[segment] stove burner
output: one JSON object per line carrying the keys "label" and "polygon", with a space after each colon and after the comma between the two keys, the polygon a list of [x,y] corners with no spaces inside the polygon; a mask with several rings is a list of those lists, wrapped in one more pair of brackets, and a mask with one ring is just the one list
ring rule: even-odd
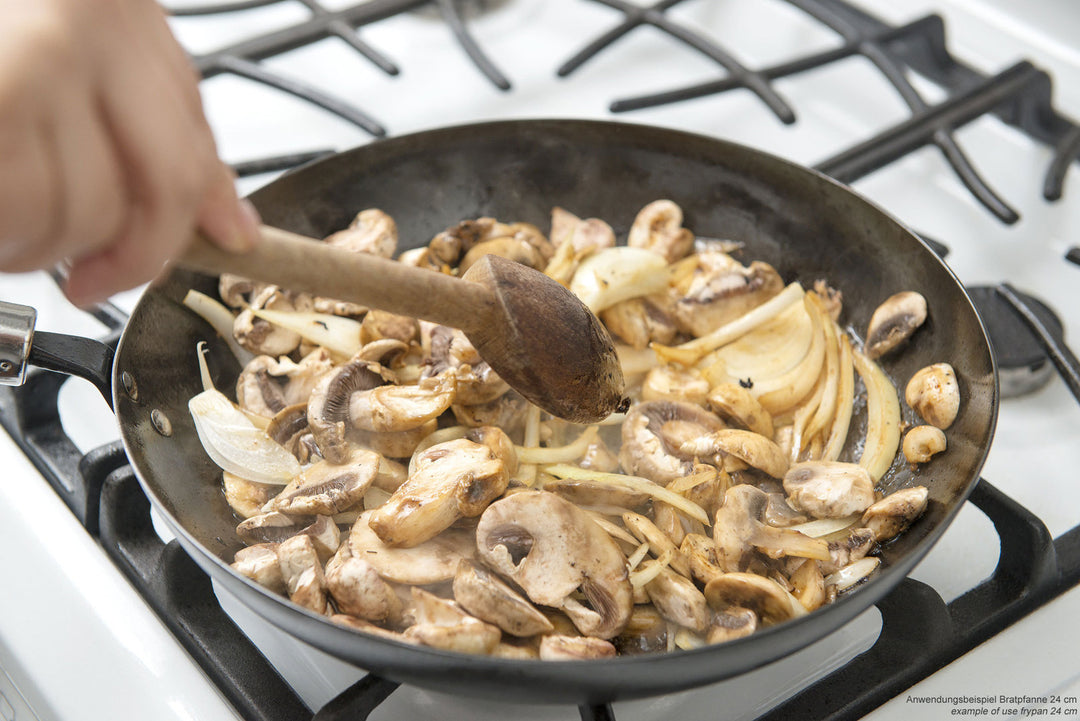
{"label": "stove burner", "polygon": [[[986,327],[998,367],[1001,397],[1010,398],[1031,394],[1045,386],[1054,377],[1054,367],[1040,340],[1009,304],[993,287],[979,286],[968,288],[968,292]],[[1059,342],[1063,342],[1064,333],[1062,324],[1055,312],[1037,299],[1027,294],[1019,294],[1026,303]]]}

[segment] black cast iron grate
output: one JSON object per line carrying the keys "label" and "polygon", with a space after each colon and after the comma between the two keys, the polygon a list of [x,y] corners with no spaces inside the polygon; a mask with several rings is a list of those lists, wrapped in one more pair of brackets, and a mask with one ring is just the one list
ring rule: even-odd
{"label": "black cast iron grate", "polygon": [[[836,33],[841,43],[829,49],[762,69],[750,68],[729,51],[698,32],[672,20],[665,12],[684,0],[662,0],[646,7],[621,0],[590,0],[623,12],[624,18],[559,67],[559,76],[569,75],[624,35],[641,26],[650,25],[714,60],[723,70],[722,77],[712,81],[612,102],[611,111],[618,113],[700,98],[743,87],[756,95],[785,123],[795,122],[795,112],[772,82],[857,55],[868,59],[896,90],[911,112],[910,118],[816,165],[818,169],[847,184],[929,144],[938,148],[961,181],[984,206],[1005,223],[1015,223],[1020,216],[983,180],[954,137],[954,131],[989,111],[1056,150],[1044,180],[1044,196],[1048,201],[1060,198],[1067,169],[1080,153],[1080,127],[1053,108],[1051,76],[1025,60],[991,77],[959,61],[947,48],[944,19],[931,14],[896,28],[840,0],[784,0]],[[937,104],[928,103],[906,77],[911,69],[946,90],[949,98]]]}
{"label": "black cast iron grate", "polygon": [[[231,74],[275,88],[320,107],[355,125],[376,137],[384,137],[387,131],[380,122],[360,108],[301,80],[277,73],[261,65],[259,61],[332,37],[342,40],[389,76],[401,72],[395,62],[362,39],[358,31],[365,26],[426,6],[437,8],[453,35],[479,70],[500,90],[509,90],[512,84],[469,33],[463,4],[456,0],[369,0],[338,9],[329,9],[316,0],[241,0],[232,2],[216,2],[167,10],[175,17],[189,17],[241,12],[288,2],[299,2],[311,13],[304,21],[229,44],[214,51],[193,56],[191,61],[204,80],[222,74]],[[261,160],[239,169],[249,174],[290,167],[327,151],[312,151],[312,153]]]}
{"label": "black cast iron grate", "polygon": [[[313,713],[219,605],[209,578],[174,540],[164,544],[152,526],[150,507],[118,441],[82,455],[63,430],[57,400],[66,375],[35,369],[21,388],[0,388],[0,423],[136,588],[236,710],[246,721],[363,721],[399,687],[397,683],[369,674]],[[858,719],[1080,582],[1080,524],[1053,539],[1042,520],[982,479],[969,499],[992,521],[1000,541],[999,564],[989,578],[948,604],[929,586],[908,578],[877,605],[883,619],[880,635],[871,648],[760,717],[759,721],[778,721],[789,718]],[[1074,396],[1080,401],[1080,363],[1008,284],[996,288],[1043,346]],[[95,316],[112,329],[107,340],[115,343],[124,324],[123,314],[110,305],[96,309]],[[579,707],[582,721],[603,721],[615,718],[610,704]],[[101,362],[111,361],[111,351],[104,350]]]}

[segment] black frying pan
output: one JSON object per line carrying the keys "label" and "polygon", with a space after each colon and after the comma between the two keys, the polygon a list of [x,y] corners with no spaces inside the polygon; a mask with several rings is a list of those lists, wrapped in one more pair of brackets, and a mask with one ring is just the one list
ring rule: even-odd
{"label": "black frying pan", "polygon": [[[205,323],[180,305],[189,287],[215,293],[216,279],[177,270],[146,293],[133,312],[118,349],[114,369],[114,405],[127,451],[143,488],[194,559],[218,582],[271,622],[317,648],[398,681],[450,692],[542,703],[596,703],[672,692],[742,673],[796,651],[836,629],[876,602],[908,574],[944,531],[975,484],[993,435],[997,408],[997,375],[983,326],[958,280],[917,237],[876,207],[826,177],[761,152],[706,137],[636,125],[579,121],[512,121],[437,130],[372,143],[294,171],[253,194],[252,199],[268,223],[318,238],[345,226],[360,208],[378,207],[396,218],[403,248],[423,244],[437,232],[465,218],[488,216],[549,227],[551,207],[559,205],[582,217],[603,217],[622,238],[640,207],[657,198],[671,198],[685,210],[685,224],[699,235],[745,242],[742,260],[761,259],[773,264],[787,281],[825,278],[844,293],[843,324],[864,330],[873,309],[890,293],[916,289],[929,300],[929,320],[903,352],[882,362],[900,388],[919,367],[944,360],[955,366],[962,394],[961,414],[947,433],[950,448],[914,474],[899,459],[883,483],[885,492],[917,483],[930,487],[930,508],[907,533],[881,550],[885,566],[870,582],[818,611],[739,640],[694,651],[583,662],[514,661],[462,655],[392,642],[342,628],[235,574],[227,565],[240,543],[234,531],[237,521],[221,493],[220,472],[201,450],[187,408],[187,400],[201,390],[195,348],[198,340],[210,341],[209,362],[219,388],[230,389],[240,369],[226,347]],[[172,434],[164,437],[150,419],[155,409],[171,420]],[[119,381],[122,373],[130,374],[139,390],[133,398]],[[857,416],[850,436],[860,438],[865,424]]]}

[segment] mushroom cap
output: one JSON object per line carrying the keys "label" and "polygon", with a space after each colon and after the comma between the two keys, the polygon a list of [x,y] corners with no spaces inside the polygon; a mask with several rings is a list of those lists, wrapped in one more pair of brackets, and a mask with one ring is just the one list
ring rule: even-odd
{"label": "mushroom cap", "polygon": [[722,429],[683,443],[680,449],[683,453],[701,457],[722,455],[716,460],[720,461],[727,456],[734,456],[748,465],[758,469],[775,478],[783,478],[789,467],[788,458],[781,448],[769,438],[752,431],[737,429]]}
{"label": "mushroom cap", "polygon": [[909,381],[905,389],[905,401],[929,424],[943,430],[951,426],[958,414],[960,403],[960,390],[953,366],[947,363],[937,363],[923,368],[916,372]]}
{"label": "mushroom cap", "polygon": [[708,627],[712,615],[705,597],[692,581],[668,568],[664,568],[657,577],[644,586],[649,599],[664,618],[700,633],[704,633]]}
{"label": "mushroom cap", "polygon": [[459,562],[465,558],[472,558],[476,552],[472,533],[452,528],[444,531],[434,538],[409,548],[396,548],[385,545],[370,527],[368,522],[373,511],[366,511],[355,521],[349,536],[349,541],[354,554],[359,555],[371,564],[383,578],[391,582],[423,586],[448,581],[454,577]]}
{"label": "mushroom cap", "polygon": [[[478,554],[485,564],[521,587],[534,603],[563,609],[583,633],[608,639],[618,634],[628,621],[632,607],[632,592],[627,573],[625,557],[614,540],[581,509],[554,494],[541,491],[523,491],[506,497],[491,504],[481,516],[476,532]],[[571,595],[580,588],[591,608],[574,600]]]}
{"label": "mushroom cap", "polygon": [[816,518],[839,518],[864,511],[875,501],[874,482],[868,471],[858,464],[826,461],[808,461],[792,465],[783,478],[784,488],[793,507],[808,513]]}
{"label": "mushroom cap", "polygon": [[757,616],[752,610],[735,606],[731,606],[724,610],[719,612],[714,615],[713,623],[708,630],[707,637],[707,642],[711,644],[720,643],[750,635],[757,630],[758,622]]}
{"label": "mushroom cap", "polygon": [[599,638],[551,634],[543,637],[540,643],[539,656],[541,660],[558,661],[570,661],[612,657],[616,656],[616,650],[614,645],[608,641]]}
{"label": "mushroom cap", "polygon": [[271,509],[291,514],[321,514],[332,515],[347,510],[360,502],[379,471],[380,457],[374,452],[352,447],[342,464],[338,464],[323,460],[308,466],[275,497],[270,505]]}
{"label": "mushroom cap", "polygon": [[733,572],[711,580],[705,587],[704,595],[711,608],[722,611],[732,606],[750,609],[766,623],[774,623],[786,620],[794,616],[789,596],[786,591],[773,580],[753,573]]}
{"label": "mushroom cap", "polygon": [[869,358],[875,359],[901,346],[927,319],[927,303],[922,295],[913,291],[903,291],[890,296],[874,311],[869,322],[865,343],[866,353]]}
{"label": "mushroom cap", "polygon": [[509,481],[509,475],[504,464],[490,447],[461,438],[437,444],[415,456],[415,469],[406,482],[396,489],[386,503],[373,511],[368,524],[384,543],[393,546],[414,546],[435,536],[460,518],[478,516],[491,502],[505,491]]}
{"label": "mushroom cap", "polygon": [[549,620],[524,598],[491,572],[473,563],[462,561],[453,580],[453,596],[465,610],[480,619],[496,625],[508,634],[520,637],[526,637],[553,631],[554,627]]}
{"label": "mushroom cap", "polygon": [[619,452],[620,463],[628,474],[642,476],[663,484],[693,472],[693,456],[681,451],[683,442],[723,429],[725,425],[715,415],[694,404],[677,401],[650,401],[634,405],[627,414],[622,426],[622,446]]}
{"label": "mushroom cap", "polygon": [[877,541],[882,542],[897,536],[925,511],[928,503],[929,491],[925,486],[918,486],[894,492],[873,504],[864,512],[859,524],[872,530]]}

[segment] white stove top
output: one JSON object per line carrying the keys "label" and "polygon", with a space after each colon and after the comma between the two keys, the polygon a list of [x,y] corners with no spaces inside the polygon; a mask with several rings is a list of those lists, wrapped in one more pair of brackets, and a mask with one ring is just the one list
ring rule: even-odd
{"label": "white stove top", "polygon": [[[432,11],[390,18],[363,29],[360,35],[399,64],[401,75],[386,76],[338,40],[327,40],[264,62],[265,66],[345,98],[375,116],[394,135],[445,125],[502,118],[569,117],[612,119],[678,128],[739,141],[811,165],[906,117],[905,105],[866,60],[855,58],[776,83],[799,117],[796,125],[785,126],[747,90],[616,116],[607,111],[610,101],[721,77],[717,65],[651,28],[639,28],[565,79],[556,78],[555,68],[622,16],[588,0],[508,0],[469,25],[476,40],[514,84],[508,94],[495,89],[473,66]],[[0,690],[0,719],[58,719],[231,719],[238,718],[5,435],[0,433],[0,460],[7,472],[0,488]],[[948,244],[951,268],[969,285],[1008,281],[1065,315],[1066,339],[1080,338],[1080,269],[1062,260],[1067,248],[1080,244],[1080,188],[1072,170],[1062,202],[1047,204],[1040,189],[1052,153],[993,118],[983,118],[956,134],[983,177],[1023,216],[1015,226],[1003,226],[969,196],[935,149],[924,149],[853,186],[916,229]],[[950,702],[914,703],[908,697],[998,696],[1007,695],[1080,695],[1080,590],[1076,588],[871,714],[874,719],[940,718],[951,711]],[[1022,13],[1010,0],[858,0],[854,4],[895,25],[934,11],[944,16],[953,54],[986,72],[997,72],[1025,58],[1054,75],[1057,108],[1080,119],[1080,9],[1067,0],[1025,2]],[[1080,408],[1057,377],[1046,388],[1027,398],[1005,401],[984,478],[1043,518],[1054,536],[1080,523],[1079,444],[1074,439]],[[370,141],[369,134],[304,102],[233,76],[218,76],[203,83],[205,105],[224,157],[232,162],[325,147],[340,150]],[[613,706],[617,718],[749,719],[872,643],[880,623],[873,609],[852,624],[800,654],[744,677],[694,692]],[[669,16],[718,40],[751,67],[765,66],[836,42],[831,32],[777,0],[699,0],[676,7]],[[948,601],[981,582],[995,568],[997,543],[989,520],[969,504],[913,576],[931,585]],[[318,708],[361,675],[260,622],[228,597],[222,602],[313,708]],[[577,710],[467,702],[404,688],[371,716],[374,721],[429,718],[576,719]],[[238,14],[173,20],[180,39],[195,54],[306,17],[299,1]],[[40,329],[97,335],[98,323],[70,310],[44,274],[0,275],[0,298],[38,307]],[[87,384],[67,383],[62,398],[66,428],[84,451],[119,437],[104,404]],[[240,180],[246,193],[270,177]],[[115,299],[123,308],[134,305],[135,291]],[[921,82],[931,101],[941,93]]]}

